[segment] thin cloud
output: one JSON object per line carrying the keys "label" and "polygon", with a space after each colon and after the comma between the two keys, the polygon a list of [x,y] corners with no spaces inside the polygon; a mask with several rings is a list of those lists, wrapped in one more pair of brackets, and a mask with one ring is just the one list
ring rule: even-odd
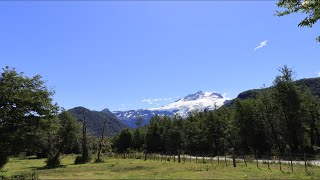
{"label": "thin cloud", "polygon": [[144,99],[140,101],[142,102],[150,104],[153,104],[157,102],[170,101],[172,101],[172,98],[157,98],[155,99]]}
{"label": "thin cloud", "polygon": [[268,41],[266,40],[262,42],[261,41],[260,45],[254,48],[255,51],[266,46]]}
{"label": "thin cloud", "polygon": [[320,76],[320,72],[319,71],[318,76]]}

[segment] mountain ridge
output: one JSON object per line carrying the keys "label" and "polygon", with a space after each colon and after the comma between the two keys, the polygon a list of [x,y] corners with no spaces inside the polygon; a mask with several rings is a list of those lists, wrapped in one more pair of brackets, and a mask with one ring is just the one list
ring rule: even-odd
{"label": "mountain ridge", "polygon": [[161,116],[165,115],[170,116],[177,114],[183,117],[183,118],[187,117],[190,112],[195,111],[204,111],[205,109],[212,110],[220,107],[224,105],[229,99],[224,97],[220,94],[215,92],[207,92],[199,91],[193,94],[190,94],[171,103],[170,104],[155,108],[141,109],[136,110],[120,111],[113,111],[114,115],[115,113],[118,118],[120,118],[123,123],[131,127],[135,127],[135,121],[138,116],[142,117],[143,121],[143,124],[147,124],[151,118],[155,115],[159,115]]}

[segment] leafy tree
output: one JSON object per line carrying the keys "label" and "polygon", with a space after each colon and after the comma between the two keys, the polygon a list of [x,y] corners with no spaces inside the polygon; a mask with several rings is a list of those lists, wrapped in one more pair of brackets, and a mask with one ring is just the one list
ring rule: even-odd
{"label": "leafy tree", "polygon": [[141,150],[143,146],[144,142],[144,133],[141,128],[138,128],[134,130],[133,135],[133,148],[137,150]]}
{"label": "leafy tree", "polygon": [[265,151],[270,149],[270,145],[268,141],[266,140],[268,139],[266,131],[267,130],[265,122],[259,116],[256,100],[250,99],[242,101],[236,101],[235,106],[236,111],[235,120],[237,125],[239,129],[238,133],[242,147],[241,148],[247,152],[249,152],[252,150],[256,151],[257,150],[260,152],[265,152]]}
{"label": "leafy tree", "polygon": [[4,67],[0,77],[0,115],[1,113],[0,122],[0,155],[4,157],[10,154],[16,154],[32,148],[39,137],[36,132],[41,127],[42,123],[49,119],[54,117],[57,114],[58,106],[52,102],[52,96],[55,92],[48,90],[40,75],[37,75],[31,78],[27,77],[23,73],[19,73],[14,69],[8,67]]}
{"label": "leafy tree", "polygon": [[150,123],[147,129],[145,137],[145,142],[146,150],[150,152],[157,152],[161,151],[164,144],[162,141],[162,139],[159,127],[159,121],[161,121],[161,119],[160,117],[156,115],[150,121]]}
{"label": "leafy tree", "polygon": [[65,111],[63,111],[59,116],[59,128],[57,134],[57,136],[54,143],[56,146],[51,149],[49,149],[49,155],[47,161],[47,166],[52,167],[60,165],[60,161],[59,158],[64,149],[71,146],[78,137],[78,132],[79,128],[78,124],[76,120],[69,112]]}
{"label": "leafy tree", "polygon": [[127,151],[128,148],[131,148],[132,144],[132,134],[128,128],[124,128],[126,129],[123,129],[120,133],[114,140],[114,146],[116,150],[116,151],[120,152],[124,152]]}
{"label": "leafy tree", "polygon": [[[305,27],[303,26],[312,27],[320,18],[320,1],[318,0],[279,0],[277,4],[279,8],[285,8],[285,10],[281,12],[277,11],[277,16],[282,16],[287,15],[293,13],[301,12],[308,15],[297,25],[300,27]],[[318,38],[317,36],[317,41],[320,42],[320,35]]]}
{"label": "leafy tree", "polygon": [[301,143],[301,138],[303,134],[303,126],[301,110],[302,110],[302,103],[301,94],[296,86],[293,82],[293,70],[285,66],[279,69],[281,75],[276,77],[276,80],[274,81],[275,95],[275,102],[280,114],[279,119],[280,117],[280,123],[281,131],[291,151],[295,152],[299,151]]}

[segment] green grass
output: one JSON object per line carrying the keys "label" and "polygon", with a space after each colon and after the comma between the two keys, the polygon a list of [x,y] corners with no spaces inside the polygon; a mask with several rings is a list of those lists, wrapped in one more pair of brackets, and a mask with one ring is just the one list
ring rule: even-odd
{"label": "green grass", "polygon": [[11,158],[8,164],[0,171],[0,175],[8,176],[35,171],[39,174],[40,179],[214,179],[220,179],[224,178],[233,179],[306,179],[320,179],[320,167],[310,166],[308,168],[308,173],[305,173],[304,166],[294,165],[294,172],[291,172],[290,166],[286,165],[282,165],[282,171],[279,170],[279,165],[275,164],[270,164],[271,170],[267,169],[267,164],[259,164],[259,168],[257,168],[255,162],[249,163],[247,168],[243,162],[237,164],[237,168],[231,167],[231,163],[226,167],[223,161],[219,166],[215,160],[211,165],[210,160],[203,164],[192,162],[187,161],[184,163],[158,161],[150,160],[144,161],[140,159],[132,159],[104,158],[105,162],[96,164],[92,162],[88,164],[78,165],[73,164],[75,157],[73,154],[62,158],[62,166],[54,169],[48,169],[44,168],[45,164],[45,159],[19,158]]}

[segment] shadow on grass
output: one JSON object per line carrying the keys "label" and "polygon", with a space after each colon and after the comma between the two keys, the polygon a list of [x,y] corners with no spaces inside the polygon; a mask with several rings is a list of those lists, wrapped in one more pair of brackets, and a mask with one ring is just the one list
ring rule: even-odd
{"label": "shadow on grass", "polygon": [[60,165],[58,166],[50,167],[46,166],[40,167],[30,167],[31,169],[36,170],[47,170],[54,169],[65,168],[68,166],[64,165]]}

